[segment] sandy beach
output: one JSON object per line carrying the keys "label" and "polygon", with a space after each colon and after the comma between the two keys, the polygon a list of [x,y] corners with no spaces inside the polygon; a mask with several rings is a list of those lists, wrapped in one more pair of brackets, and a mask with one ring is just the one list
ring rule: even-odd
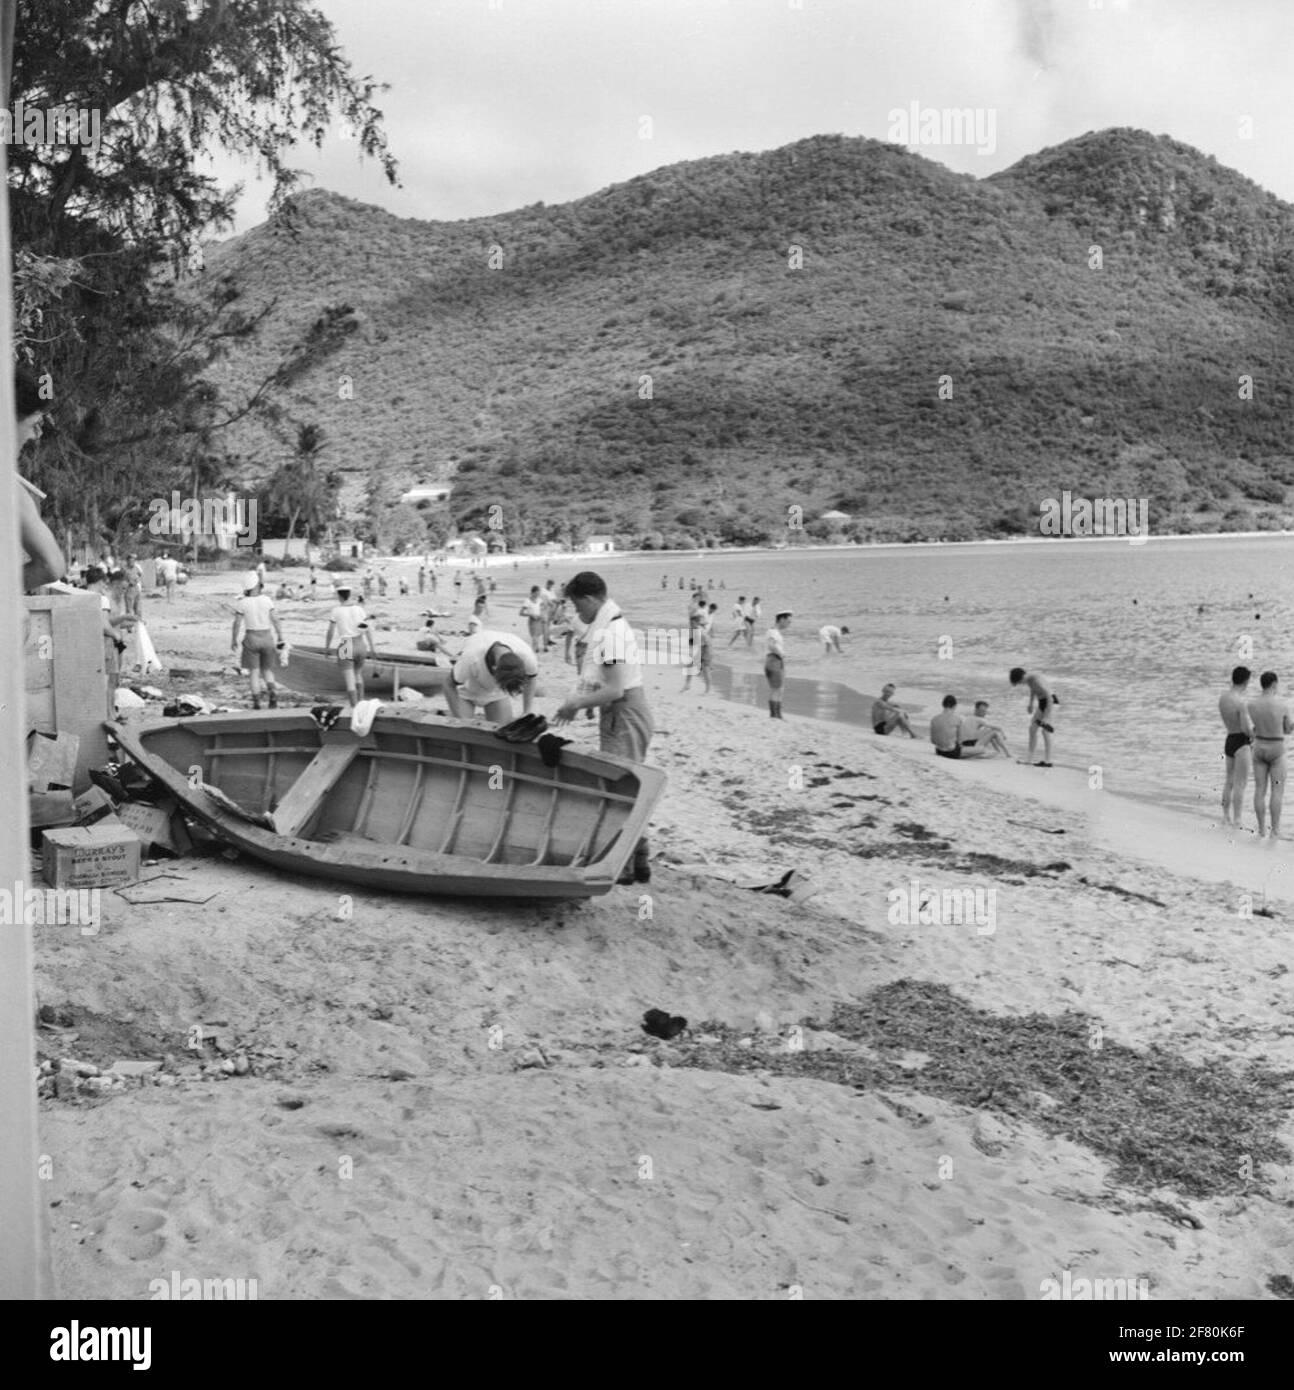
{"label": "sandy beach", "polygon": [[[135,906],[107,892],[100,932],[36,928],[42,1057],[167,1060],[163,1071],[104,1096],[46,1098],[39,1113],[50,1237],[59,1296],[146,1299],[156,1279],[255,1279],[258,1298],[1040,1299],[1049,1279],[1144,1280],[1149,1298],[1274,1298],[1294,1295],[1290,981],[1294,853],[1095,790],[1073,769],[935,760],[927,744],[759,710],[681,689],[678,668],[649,667],[645,679],[658,726],[650,757],[671,779],[653,823],[653,882],[576,905],[487,904],[338,891],[211,850],[149,867]],[[199,576],[175,605],[147,600],[150,633],[172,674],[149,683],[246,707],[228,649],[233,576]],[[449,605],[441,594],[378,601],[412,646],[420,609]],[[652,1006],[687,1017],[689,1029],[672,1043],[649,1038],[638,1024]],[[283,605],[288,632],[321,641],[325,603]],[[548,714],[573,674],[557,650],[541,658]],[[918,910],[925,894],[975,906],[961,921]],[[535,566],[498,575],[506,613]],[[792,897],[749,891],[797,870]],[[567,734],[596,748],[595,726],[580,719]],[[248,1073],[228,1076],[215,1063],[245,1055]]]}

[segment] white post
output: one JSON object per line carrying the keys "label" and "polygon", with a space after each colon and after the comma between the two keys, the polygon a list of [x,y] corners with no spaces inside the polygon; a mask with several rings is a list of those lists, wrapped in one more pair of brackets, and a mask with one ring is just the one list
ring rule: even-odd
{"label": "white post", "polygon": [[[0,1300],[48,1297],[51,1289],[37,1170],[38,1152],[34,1068],[34,999],[30,924],[0,925]],[[0,819],[0,886],[27,885],[30,865],[25,745],[24,648],[13,383],[12,254],[7,193],[7,151],[0,144],[0,799],[6,813]],[[0,0],[0,106],[8,107],[16,0]]]}

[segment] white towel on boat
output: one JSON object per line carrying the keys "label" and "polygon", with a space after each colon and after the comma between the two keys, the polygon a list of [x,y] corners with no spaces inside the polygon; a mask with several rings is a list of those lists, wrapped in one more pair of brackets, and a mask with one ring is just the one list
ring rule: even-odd
{"label": "white towel on boat", "polygon": [[360,737],[365,737],[370,731],[376,717],[382,708],[383,702],[377,699],[368,699],[358,703],[351,712],[350,726],[352,731]]}

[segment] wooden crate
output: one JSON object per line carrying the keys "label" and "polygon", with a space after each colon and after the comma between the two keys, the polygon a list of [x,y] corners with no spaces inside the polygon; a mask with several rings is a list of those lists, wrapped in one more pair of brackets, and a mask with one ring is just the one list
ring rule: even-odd
{"label": "wooden crate", "polygon": [[61,594],[25,597],[25,638],[24,642],[26,730],[74,733],[80,738],[74,789],[79,793],[89,786],[88,769],[104,765],[109,756],[103,721],[112,716],[98,594]]}

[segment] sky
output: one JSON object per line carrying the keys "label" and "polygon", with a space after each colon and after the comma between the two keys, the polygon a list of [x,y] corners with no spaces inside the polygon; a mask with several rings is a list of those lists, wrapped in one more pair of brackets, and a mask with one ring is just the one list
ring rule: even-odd
{"label": "sky", "polygon": [[[450,220],[504,212],[536,202],[563,203],[671,163],[731,152],[769,150],[821,133],[907,140],[890,113],[967,108],[980,113],[979,141],[920,147],[918,152],[961,172],[983,177],[1043,148],[1110,125],[1137,127],[1193,145],[1294,203],[1294,71],[1294,0],[313,0],[330,20],[355,71],[391,85],[378,99],[403,186],[393,189],[336,126],[321,151],[303,151],[295,163],[311,176],[305,181],[410,218]],[[246,181],[235,231],[263,221],[269,188],[251,168],[221,157],[211,167],[223,182]]]}

